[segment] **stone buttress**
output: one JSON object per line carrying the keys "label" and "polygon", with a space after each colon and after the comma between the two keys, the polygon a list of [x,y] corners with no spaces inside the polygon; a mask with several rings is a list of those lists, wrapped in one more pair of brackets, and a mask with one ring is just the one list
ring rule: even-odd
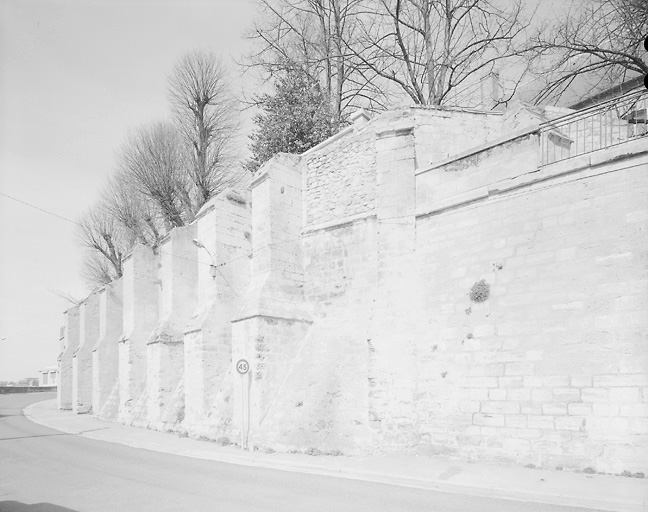
{"label": "stone buttress", "polygon": [[66,311],[62,336],[60,341],[62,350],[58,360],[59,372],[59,378],[57,390],[57,400],[59,409],[71,410],[73,407],[73,365],[72,361],[73,355],[79,345],[80,331],[80,326],[79,305]]}
{"label": "stone buttress", "polygon": [[184,392],[183,388],[184,360],[183,335],[184,327],[196,306],[198,269],[197,254],[198,248],[194,245],[195,225],[191,225],[173,229],[162,242],[159,248],[160,263],[158,272],[159,318],[157,325],[149,337],[147,345],[147,384],[148,392],[147,419],[150,426],[157,429],[176,424],[182,419],[184,407]]}
{"label": "stone buttress", "polygon": [[72,361],[73,367],[73,411],[80,414],[92,412],[92,395],[93,391],[92,380],[93,371],[92,364],[92,352],[99,335],[99,293],[93,293],[86,298],[80,306],[80,337],[79,346],[74,353]]}
{"label": "stone buttress", "polygon": [[234,420],[240,429],[243,419],[244,443],[264,443],[259,437],[265,417],[281,389],[281,384],[299,345],[312,321],[303,297],[303,269],[301,243],[302,201],[301,192],[302,182],[298,156],[279,153],[260,169],[252,183],[252,239],[253,253],[250,285],[245,293],[243,305],[232,325],[232,364],[243,358],[250,364],[250,371],[242,378],[233,367],[234,393]]}
{"label": "stone buttress", "polygon": [[93,414],[99,417],[107,419],[116,419],[119,405],[119,364],[118,341],[122,332],[123,312],[123,306],[122,291],[123,281],[119,279],[107,285],[99,292],[99,337],[93,348],[92,357],[92,406]]}
{"label": "stone buttress", "polygon": [[128,424],[146,425],[146,362],[146,344],[158,321],[158,290],[156,286],[158,258],[149,247],[137,245],[123,262],[123,331],[119,341],[119,374],[120,388],[119,421]]}
{"label": "stone buttress", "polygon": [[196,243],[200,248],[196,255],[199,262],[197,287],[198,303],[185,327],[184,338],[184,367],[185,412],[183,428],[193,434],[216,438],[231,435],[232,417],[232,381],[231,377],[232,345],[232,319],[240,307],[242,298],[249,283],[249,274],[251,243],[250,211],[248,201],[239,191],[227,189],[204,205],[194,222]]}

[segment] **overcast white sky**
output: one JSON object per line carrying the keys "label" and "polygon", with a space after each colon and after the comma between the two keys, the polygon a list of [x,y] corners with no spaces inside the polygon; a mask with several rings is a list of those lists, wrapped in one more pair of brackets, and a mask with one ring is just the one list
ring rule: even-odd
{"label": "overcast white sky", "polygon": [[[131,127],[167,116],[166,77],[178,57],[196,47],[218,51],[226,62],[241,53],[244,43],[240,35],[252,19],[252,4],[246,0],[0,0],[0,192],[74,221],[97,199],[105,179],[113,169],[114,153]],[[55,364],[59,351],[59,329],[63,320],[62,312],[71,305],[49,290],[59,290],[83,299],[88,291],[79,277],[81,251],[74,241],[74,224],[35,209],[0,195],[0,380],[14,380],[38,375],[38,370]]]}

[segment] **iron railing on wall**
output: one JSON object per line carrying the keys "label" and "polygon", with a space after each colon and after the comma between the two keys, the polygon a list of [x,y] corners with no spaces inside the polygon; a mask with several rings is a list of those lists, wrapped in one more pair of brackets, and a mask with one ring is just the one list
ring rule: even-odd
{"label": "iron railing on wall", "polygon": [[598,104],[544,123],[540,127],[541,165],[545,165],[613,146],[644,136],[648,135],[648,90],[642,89]]}

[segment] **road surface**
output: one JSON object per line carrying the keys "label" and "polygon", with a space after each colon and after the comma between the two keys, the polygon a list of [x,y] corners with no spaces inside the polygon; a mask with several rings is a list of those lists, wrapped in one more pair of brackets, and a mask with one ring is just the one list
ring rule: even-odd
{"label": "road surface", "polygon": [[172,455],[94,440],[53,430],[33,423],[23,416],[22,411],[28,404],[55,397],[53,393],[0,395],[0,512],[262,512],[270,511],[285,512],[381,512],[436,512],[577,512],[583,509],[468,496],[339,478],[236,465]]}

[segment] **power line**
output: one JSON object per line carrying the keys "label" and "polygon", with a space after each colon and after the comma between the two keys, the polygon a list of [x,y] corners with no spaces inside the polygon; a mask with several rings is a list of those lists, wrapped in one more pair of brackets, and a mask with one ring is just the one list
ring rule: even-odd
{"label": "power line", "polygon": [[79,226],[81,225],[77,222],[57,214],[39,207],[27,202],[9,195],[2,192],[0,192],[0,196],[1,195],[8,198],[25,205],[47,214],[58,218]]}

